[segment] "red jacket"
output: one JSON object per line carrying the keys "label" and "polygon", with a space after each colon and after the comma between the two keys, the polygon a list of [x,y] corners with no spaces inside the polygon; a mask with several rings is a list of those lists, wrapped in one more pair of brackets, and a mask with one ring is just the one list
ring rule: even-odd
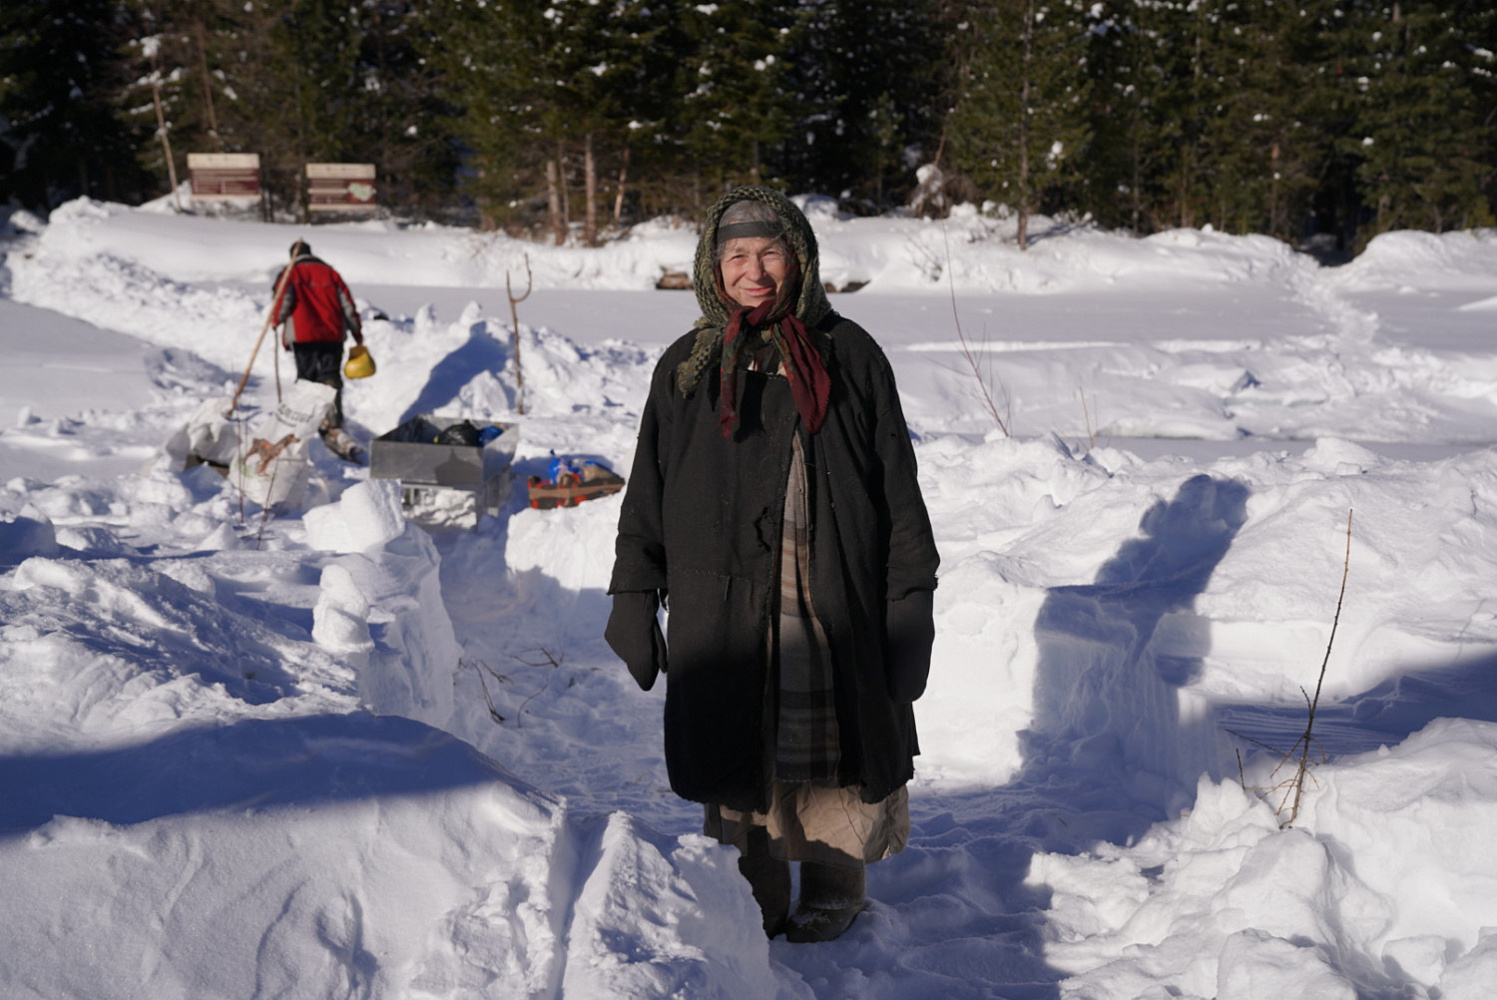
{"label": "red jacket", "polygon": [[291,264],[292,271],[275,312],[276,324],[284,324],[282,340],[288,350],[292,343],[343,342],[346,329],[358,344],[363,341],[359,316],[350,292],[340,275],[330,266],[316,257],[300,257]]}

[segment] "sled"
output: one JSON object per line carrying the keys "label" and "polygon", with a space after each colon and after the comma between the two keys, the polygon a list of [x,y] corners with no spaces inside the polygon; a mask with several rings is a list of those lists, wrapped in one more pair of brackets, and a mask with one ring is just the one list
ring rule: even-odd
{"label": "sled", "polygon": [[[513,473],[511,468],[518,437],[518,425],[446,415],[420,414],[371,441],[369,460],[370,478],[398,480],[402,493],[402,505],[408,519],[427,526],[475,527],[483,514],[496,515],[508,492]],[[453,433],[470,427],[486,440],[471,441]]]}
{"label": "sled", "polygon": [[623,489],[626,481],[611,470],[594,462],[583,462],[578,472],[566,472],[557,476],[556,481],[549,481],[540,476],[532,475],[527,480],[529,506],[534,509],[551,509],[559,507],[573,507],[582,502],[616,493]]}

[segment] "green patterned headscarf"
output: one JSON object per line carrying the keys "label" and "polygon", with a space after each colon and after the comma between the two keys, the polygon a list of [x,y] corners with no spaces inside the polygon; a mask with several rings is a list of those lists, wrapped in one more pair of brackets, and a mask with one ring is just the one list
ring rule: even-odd
{"label": "green patterned headscarf", "polygon": [[[816,239],[808,220],[796,205],[779,192],[761,186],[743,186],[730,191],[709,208],[703,222],[694,265],[694,287],[702,314],[695,326],[697,337],[690,355],[678,368],[678,384],[684,395],[691,395],[705,374],[721,360],[724,336],[732,316],[729,304],[723,301],[716,257],[719,224],[725,212],[736,203],[749,200],[767,205],[782,224],[781,238],[794,256],[799,283],[791,313],[804,327],[813,326],[833,310],[819,276],[819,257]],[[764,340],[772,339],[774,330],[747,331]]]}

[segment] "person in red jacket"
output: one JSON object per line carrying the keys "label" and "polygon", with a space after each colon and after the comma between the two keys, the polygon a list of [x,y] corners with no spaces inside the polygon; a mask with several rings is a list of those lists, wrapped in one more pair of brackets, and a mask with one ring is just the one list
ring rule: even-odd
{"label": "person in red jacket", "polygon": [[[283,346],[294,353],[298,379],[324,383],[337,389],[331,409],[321,428],[323,438],[330,448],[345,458],[357,458],[345,452],[356,449],[343,431],[342,388],[343,345],[346,335],[351,334],[356,344],[363,344],[360,318],[347,285],[335,269],[312,254],[310,244],[299,238],[290,247],[291,272],[274,313],[276,325],[281,328]],[[277,275],[276,286],[280,286],[282,271]]]}

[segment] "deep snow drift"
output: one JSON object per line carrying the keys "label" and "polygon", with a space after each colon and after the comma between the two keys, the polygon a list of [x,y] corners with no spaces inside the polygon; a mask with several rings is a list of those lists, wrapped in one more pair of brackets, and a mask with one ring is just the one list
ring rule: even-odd
{"label": "deep snow drift", "polygon": [[[884,343],[899,377],[943,560],[931,689],[916,708],[922,737],[909,850],[869,870],[871,907],[843,940],[819,947],[763,942],[732,853],[696,835],[700,811],[669,794],[658,747],[661,692],[639,693],[601,641],[617,497],[558,512],[526,509],[518,492],[475,530],[427,532],[402,518],[397,490],[313,447],[316,481],[306,508],[266,515],[208,469],[173,470],[158,447],[204,398],[232,393],[262,325],[272,277],[298,234],[345,275],[359,300],[380,373],[345,390],[352,427],[366,439],[421,411],[518,422],[517,474],[541,471],[553,449],[626,471],[653,359],[696,315],[689,294],[652,290],[661,271],[688,268],[694,234],[658,224],[600,250],[542,247],[460,231],[369,223],[300,229],[77,201],[40,220],[12,218],[0,305],[0,776],[0,896],[11,932],[0,953],[5,995],[24,997],[1218,997],[1485,997],[1497,975],[1497,852],[1493,852],[1497,553],[1497,347],[1497,233],[1387,234],[1351,265],[1330,271],[1270,240],[1184,230],[1141,239],[1057,225],[1026,254],[1003,241],[1007,225],[966,211],[945,222],[844,219],[810,198],[831,285],[867,284],[832,301]],[[1291,830],[1275,756],[1299,735],[1325,659],[1314,766]],[[527,259],[537,288],[518,308],[527,413],[520,417],[505,278],[522,281]],[[275,402],[274,349],[258,354],[242,417],[252,422]],[[1344,569],[1347,595],[1326,657]]]}

